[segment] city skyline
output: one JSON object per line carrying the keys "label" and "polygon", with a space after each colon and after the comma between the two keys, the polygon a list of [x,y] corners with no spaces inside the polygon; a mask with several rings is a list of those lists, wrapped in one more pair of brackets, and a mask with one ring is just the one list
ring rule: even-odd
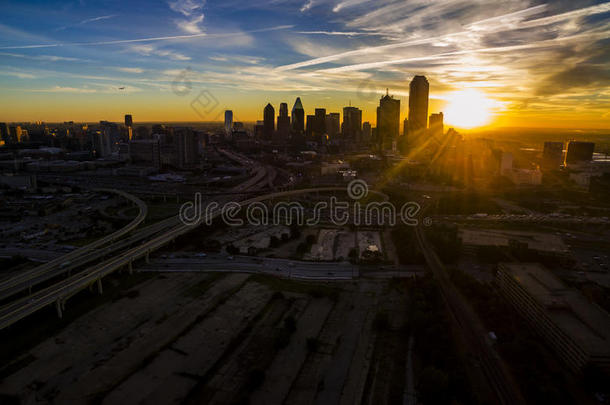
{"label": "city skyline", "polygon": [[[259,118],[261,106],[302,98],[307,107],[324,107],[328,111],[339,111],[350,102],[363,110],[363,121],[375,122],[377,100],[389,89],[401,102],[401,122],[408,114],[409,81],[416,75],[426,75],[431,86],[430,111],[444,112],[446,125],[464,128],[499,126],[578,128],[610,128],[607,53],[609,3],[576,2],[556,4],[490,2],[484,6],[468,2],[423,4],[391,1],[265,1],[254,4],[234,1],[217,4],[188,0],[163,2],[97,5],[47,2],[44,6],[11,1],[1,6],[5,20],[0,26],[0,86],[3,91],[0,121],[81,121],[118,120],[128,110],[141,121],[222,121],[222,111],[230,108],[241,121],[254,122]],[[189,106],[202,90],[219,106],[201,115]],[[189,87],[180,87],[181,79],[188,79]],[[476,109],[463,110],[465,105],[476,105]]]}

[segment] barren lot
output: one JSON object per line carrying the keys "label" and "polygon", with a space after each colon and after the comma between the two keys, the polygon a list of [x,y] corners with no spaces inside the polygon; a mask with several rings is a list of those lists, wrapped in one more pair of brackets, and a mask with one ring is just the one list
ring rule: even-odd
{"label": "barren lot", "polygon": [[[379,366],[377,358],[385,356],[383,346],[396,345],[392,374],[404,376],[407,337],[401,335],[405,324],[406,292],[389,288],[391,280],[332,283],[303,283],[243,274],[211,275],[196,273],[172,273],[146,280],[131,288],[132,293],[110,302],[105,302],[71,322],[0,369],[0,402],[11,399],[26,403],[131,403],[194,403],[230,404],[250,402],[256,404],[356,403],[360,402],[383,403],[403,391],[403,386],[387,379],[387,369]],[[389,326],[396,338],[389,343],[387,331],[381,335],[373,323],[381,308],[391,316]]]}

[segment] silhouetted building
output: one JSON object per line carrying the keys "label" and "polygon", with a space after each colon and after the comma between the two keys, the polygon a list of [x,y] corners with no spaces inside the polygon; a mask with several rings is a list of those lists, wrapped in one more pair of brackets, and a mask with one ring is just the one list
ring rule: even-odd
{"label": "silhouetted building", "polygon": [[23,132],[21,127],[17,125],[15,126],[10,126],[8,132],[8,136],[9,142],[6,143],[17,143],[21,142],[23,136]]}
{"label": "silhouetted building", "polygon": [[565,160],[565,165],[587,162],[592,160],[595,144],[591,142],[573,141],[569,141],[567,145],[567,150]]}
{"label": "silhouetted building", "polygon": [[557,170],[563,163],[563,142],[545,142],[544,145],[542,160],[542,168],[550,170]]}
{"label": "silhouetted building", "polygon": [[93,133],[92,145],[96,155],[96,157],[105,157],[109,156],[112,152],[111,142],[109,134],[105,131],[101,130]]}
{"label": "silhouetted building", "polygon": [[177,155],[176,158],[176,165],[179,167],[191,166],[197,164],[199,160],[198,157],[199,147],[196,134],[194,132],[191,128],[182,127],[182,128],[174,128],[174,135],[177,147],[176,150]]}
{"label": "silhouetted building", "polygon": [[372,136],[372,129],[371,125],[368,121],[363,123],[362,128],[362,138],[363,142],[367,143],[371,142]]}
{"label": "silhouetted building", "polygon": [[340,113],[330,113],[326,115],[325,121],[326,131],[330,141],[336,141],[340,132]]}
{"label": "silhouetted building", "polygon": [[285,142],[288,137],[290,130],[290,118],[288,114],[287,103],[281,103],[280,105],[279,114],[277,120],[277,137],[279,142]]}
{"label": "silhouetted building", "polygon": [[306,126],[305,130],[306,136],[308,141],[312,141],[314,129],[315,125],[316,117],[315,115],[307,115],[306,118]]}
{"label": "silhouetted building", "polygon": [[161,166],[160,149],[160,143],[158,139],[147,139],[143,140],[134,140],[129,142],[129,154],[130,160],[134,163],[143,163],[158,168]]}
{"label": "silhouetted building", "polygon": [[412,141],[419,143],[419,138],[427,128],[428,112],[429,84],[425,76],[415,76],[410,83],[409,100],[409,111],[408,118],[410,143]]}
{"label": "silhouetted building", "polygon": [[300,97],[297,97],[291,113],[292,117],[292,128],[293,132],[298,133],[303,133],[305,129],[305,114],[303,106]]}
{"label": "silhouetted building", "polygon": [[406,136],[408,135],[409,131],[409,123],[408,118],[405,118],[403,122],[403,135]]}
{"label": "silhouetted building", "polygon": [[594,365],[606,372],[610,372],[610,317],[606,311],[591,302],[578,291],[568,287],[552,272],[535,263],[499,263],[496,275],[496,281],[500,291],[507,299],[553,349],[560,359],[574,371],[579,372],[587,365]]}
{"label": "silhouetted building", "polygon": [[326,134],[326,110],[323,108],[315,108],[315,118],[313,131],[314,138],[317,142],[321,142]]}
{"label": "silhouetted building", "polygon": [[273,136],[275,129],[275,111],[273,106],[269,102],[264,109],[264,132],[263,130],[264,139],[271,140]]}
{"label": "silhouetted building", "polygon": [[343,108],[343,115],[342,134],[345,141],[350,142],[357,142],[361,136],[362,124],[362,111],[355,107],[349,106]]}
{"label": "silhouetted building", "polygon": [[431,114],[429,118],[429,124],[430,134],[438,138],[443,135],[444,131],[443,117],[443,113],[441,112],[439,113]]}
{"label": "silhouetted building", "polygon": [[254,135],[256,139],[262,139],[264,136],[264,128],[265,130],[264,120],[259,120],[255,123],[254,128]]}
{"label": "silhouetted building", "polygon": [[0,140],[1,140],[8,144],[9,143],[10,143],[9,133],[9,129],[7,124],[3,122],[4,123],[0,123]]}
{"label": "silhouetted building", "polygon": [[400,105],[400,100],[396,99],[389,95],[389,90],[387,90],[386,95],[381,98],[379,107],[377,107],[377,119],[378,137],[379,147],[388,148],[392,147],[393,142],[397,140],[399,133]]}
{"label": "silhouetted building", "polygon": [[225,134],[227,135],[231,134],[231,133],[233,126],[233,112],[230,110],[226,110],[225,113],[225,117],[224,124]]}
{"label": "silhouetted building", "polygon": [[127,113],[124,117],[125,126],[130,127],[132,127],[133,126],[133,122],[132,115],[128,114]]}

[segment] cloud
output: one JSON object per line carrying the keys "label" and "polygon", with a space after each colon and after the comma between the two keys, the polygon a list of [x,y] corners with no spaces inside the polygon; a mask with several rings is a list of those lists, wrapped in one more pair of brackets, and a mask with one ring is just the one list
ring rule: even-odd
{"label": "cloud", "polygon": [[118,15],[103,15],[101,16],[94,17],[86,19],[85,19],[76,24],[63,26],[56,29],[54,30],[56,31],[60,31],[75,27],[80,25],[84,25],[89,23],[110,19],[115,17]]}
{"label": "cloud", "polygon": [[202,34],[203,32],[201,25],[204,19],[204,15],[202,11],[206,1],[186,0],[177,0],[175,1],[169,2],[169,7],[174,11],[183,15],[184,18],[174,19],[174,22],[179,29],[190,34]]}
{"label": "cloud", "polygon": [[144,56],[150,56],[154,55],[157,56],[166,57],[173,60],[180,61],[184,61],[191,60],[190,57],[181,53],[163,49],[160,49],[152,45],[148,44],[143,44],[141,45],[132,45],[129,49],[134,52]]}
{"label": "cloud", "polygon": [[66,57],[54,55],[30,55],[11,53],[0,52],[0,55],[3,56],[32,60],[49,61],[53,62],[62,61],[72,61],[87,62],[90,60],[79,59],[81,58]]}
{"label": "cloud", "polygon": [[[15,49],[30,49],[71,46],[90,46],[113,45],[148,42],[186,40],[196,38],[206,37],[206,39],[237,37],[243,36],[244,34],[265,32],[289,29],[295,27],[292,25],[280,25],[271,27],[245,31],[208,34],[204,33],[185,35],[179,35],[130,39],[105,41],[87,42],[55,43],[9,46],[0,46],[0,49],[4,50]],[[2,24],[0,24],[0,28],[2,28]]]}
{"label": "cloud", "polygon": [[203,14],[194,17],[188,20],[181,19],[175,20],[175,24],[183,31],[192,34],[202,34],[202,28],[198,25],[204,20],[204,15]]}
{"label": "cloud", "polygon": [[144,69],[140,68],[132,67],[115,67],[116,70],[128,73],[135,73],[139,74],[144,72]]}
{"label": "cloud", "polygon": [[4,75],[16,77],[20,79],[35,79],[36,77],[35,75],[23,72],[11,71],[0,71],[0,75]]}
{"label": "cloud", "polygon": [[300,9],[300,12],[305,12],[312,8],[312,7],[314,4],[314,0],[307,0]]}

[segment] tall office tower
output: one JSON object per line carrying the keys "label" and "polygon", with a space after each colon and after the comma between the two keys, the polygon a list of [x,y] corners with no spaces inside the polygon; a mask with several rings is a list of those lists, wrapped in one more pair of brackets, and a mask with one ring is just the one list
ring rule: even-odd
{"label": "tall office tower", "polygon": [[292,130],[296,133],[300,133],[304,132],[305,128],[305,114],[303,106],[300,97],[297,97],[291,113],[292,117]]}
{"label": "tall office tower", "polygon": [[326,127],[326,110],[323,108],[316,108],[315,111],[314,137],[318,141],[322,141],[325,136],[327,132]]}
{"label": "tall office tower", "polygon": [[198,163],[198,157],[199,148],[196,135],[192,129],[187,127],[179,127],[174,129],[174,135],[177,142],[177,146],[176,150],[177,154],[175,163],[179,167],[191,166]]}
{"label": "tall office tower", "polygon": [[403,122],[403,136],[407,136],[409,132],[409,123],[408,118],[405,118]]}
{"label": "tall office tower", "polygon": [[290,130],[290,118],[288,114],[287,103],[281,103],[280,105],[279,114],[277,120],[277,137],[276,141],[282,142],[286,140],[289,134]]}
{"label": "tall office tower", "polygon": [[409,127],[409,137],[417,143],[419,138],[427,128],[428,110],[429,84],[425,76],[415,76],[410,83],[409,100],[409,111],[408,115]]}
{"label": "tall office tower", "polygon": [[371,142],[372,136],[372,129],[371,125],[368,121],[363,123],[362,130],[362,138],[363,142],[367,143]]}
{"label": "tall office tower", "polygon": [[358,141],[361,135],[362,125],[362,111],[355,107],[349,106],[343,108],[343,117],[342,132],[343,138],[347,141],[355,142]]}
{"label": "tall office tower", "polygon": [[133,140],[128,143],[129,155],[131,162],[136,163],[143,163],[157,168],[161,167],[160,147],[160,143],[159,139],[148,139],[144,140]]}
{"label": "tall office tower", "polygon": [[93,136],[93,140],[92,145],[96,153],[97,157],[105,157],[109,156],[112,152],[112,148],[110,136],[107,131],[100,130],[95,132]]}
{"label": "tall office tower", "polygon": [[233,125],[233,113],[230,109],[225,111],[225,115],[224,126],[225,134],[229,135],[231,133]]}
{"label": "tall office tower", "polygon": [[127,114],[124,116],[125,126],[130,127],[134,126],[133,125],[133,121],[132,116],[131,114]]}
{"label": "tall office tower", "polygon": [[325,120],[326,131],[330,141],[336,141],[340,132],[340,113],[330,113],[326,115]]}
{"label": "tall office tower", "polygon": [[595,144],[591,142],[573,141],[569,141],[567,145],[567,149],[565,159],[565,164],[568,165],[573,164],[577,164],[590,161],[592,160],[593,154],[595,148]]}
{"label": "tall office tower", "polygon": [[557,170],[563,163],[563,142],[545,142],[544,145],[542,160],[542,168],[549,170]]}
{"label": "tall office tower", "polygon": [[275,111],[273,106],[269,102],[264,109],[264,138],[267,140],[271,140],[273,136],[275,129]]}
{"label": "tall office tower", "polygon": [[443,117],[443,113],[442,112],[434,114],[431,114],[429,118],[429,122],[430,134],[438,138],[443,135],[444,131]]}
{"label": "tall office tower", "polygon": [[306,127],[305,131],[307,139],[310,141],[313,136],[315,126],[316,116],[314,115],[307,115],[306,118]]}
{"label": "tall office tower", "polygon": [[399,133],[400,105],[400,100],[396,99],[389,95],[389,90],[387,90],[386,95],[381,98],[379,107],[377,109],[377,117],[378,139],[380,147],[387,148],[391,148],[393,143],[397,140]]}
{"label": "tall office tower", "polygon": [[9,143],[9,129],[7,124],[5,123],[0,123],[0,140],[1,140],[8,144]]}

